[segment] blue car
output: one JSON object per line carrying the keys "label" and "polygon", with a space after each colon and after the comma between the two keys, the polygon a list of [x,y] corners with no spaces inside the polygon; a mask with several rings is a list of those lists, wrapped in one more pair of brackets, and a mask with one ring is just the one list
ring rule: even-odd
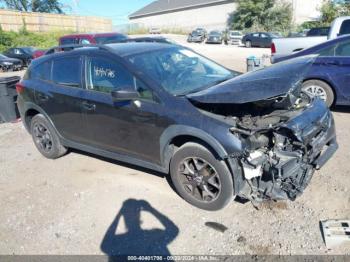
{"label": "blue car", "polygon": [[350,80],[350,36],[343,36],[301,51],[288,56],[279,58],[274,61],[276,63],[298,57],[315,54],[315,55],[319,55],[315,62],[309,69],[305,71],[305,75],[303,85],[303,90],[312,95],[317,96],[324,100],[328,106],[337,105],[350,105],[350,90],[349,86]]}

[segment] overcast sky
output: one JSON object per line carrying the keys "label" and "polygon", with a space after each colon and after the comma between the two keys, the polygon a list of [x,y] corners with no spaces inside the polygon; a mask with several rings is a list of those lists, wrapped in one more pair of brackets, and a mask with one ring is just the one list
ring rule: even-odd
{"label": "overcast sky", "polygon": [[65,5],[72,7],[72,11],[65,11],[68,13],[75,13],[81,15],[99,16],[112,19],[114,25],[124,24],[128,22],[128,15],[139,9],[152,2],[154,0],[62,0],[61,2]]}

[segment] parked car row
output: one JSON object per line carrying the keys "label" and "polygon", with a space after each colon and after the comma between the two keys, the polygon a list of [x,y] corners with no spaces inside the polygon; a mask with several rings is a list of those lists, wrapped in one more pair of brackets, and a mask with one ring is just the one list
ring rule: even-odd
{"label": "parked car row", "polygon": [[213,30],[208,33],[202,28],[198,28],[191,32],[188,36],[187,41],[189,42],[200,43],[204,42],[209,44],[223,44],[221,43],[239,45],[244,44],[247,48],[256,47],[260,47],[269,48],[271,47],[272,39],[282,37],[276,33],[261,32],[251,33],[244,35],[239,31],[227,31]]}

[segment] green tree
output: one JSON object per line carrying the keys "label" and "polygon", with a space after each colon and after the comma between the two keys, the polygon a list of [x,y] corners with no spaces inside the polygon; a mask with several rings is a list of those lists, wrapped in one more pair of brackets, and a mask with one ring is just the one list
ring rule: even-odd
{"label": "green tree", "polygon": [[350,5],[348,2],[344,1],[326,0],[320,8],[321,16],[319,23],[322,26],[329,26],[335,18],[339,17],[340,16],[346,16],[350,15]]}
{"label": "green tree", "polygon": [[63,13],[63,5],[57,0],[0,0],[0,3],[3,2],[8,9],[12,9],[20,11],[36,12],[55,13]]}
{"label": "green tree", "polygon": [[314,28],[315,27],[330,26],[333,20],[340,16],[349,16],[350,14],[350,3],[347,2],[343,0],[324,0],[322,5],[319,10],[321,14],[320,18],[316,21],[310,21],[304,22],[300,27],[299,25],[299,30],[306,29]]}
{"label": "green tree", "polygon": [[229,27],[233,29],[240,30],[254,30],[277,31],[286,31],[290,29],[292,21],[292,9],[291,4],[286,2],[273,0],[237,0],[238,7],[237,10],[230,14],[228,22]]}

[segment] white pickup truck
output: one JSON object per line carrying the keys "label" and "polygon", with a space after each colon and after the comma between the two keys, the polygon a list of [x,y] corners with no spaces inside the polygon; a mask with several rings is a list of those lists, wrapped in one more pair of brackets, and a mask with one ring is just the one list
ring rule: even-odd
{"label": "white pickup truck", "polygon": [[334,20],[331,26],[328,37],[326,36],[301,37],[285,38],[279,38],[273,39],[271,47],[272,56],[270,61],[273,63],[277,61],[280,58],[302,50],[316,45],[328,40],[336,38],[341,35],[350,34],[350,15],[345,17],[340,17]]}

